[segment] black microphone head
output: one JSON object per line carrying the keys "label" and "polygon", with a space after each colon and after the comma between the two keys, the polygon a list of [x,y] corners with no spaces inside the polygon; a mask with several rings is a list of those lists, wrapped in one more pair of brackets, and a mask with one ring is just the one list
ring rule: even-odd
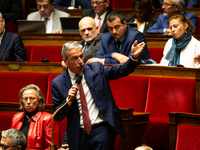
{"label": "black microphone head", "polygon": [[75,82],[76,84],[80,84],[82,79],[82,75],[78,75],[76,81]]}

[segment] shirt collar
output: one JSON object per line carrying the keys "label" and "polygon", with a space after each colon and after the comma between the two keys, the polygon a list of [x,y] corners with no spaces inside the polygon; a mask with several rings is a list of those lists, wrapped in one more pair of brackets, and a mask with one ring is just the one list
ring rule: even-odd
{"label": "shirt collar", "polygon": [[[53,10],[51,14],[48,18],[48,20],[51,20],[53,17]],[[45,20],[44,16],[43,18],[42,16],[42,20]]]}
{"label": "shirt collar", "polygon": [[[71,72],[69,68],[68,67],[68,71],[70,78],[70,79],[75,80],[77,76],[76,75],[75,73]],[[81,72],[80,75],[83,75],[83,72]]]}
{"label": "shirt collar", "polygon": [[[119,41],[122,43],[125,37],[126,36],[122,37]],[[116,38],[115,41],[118,41]]]}

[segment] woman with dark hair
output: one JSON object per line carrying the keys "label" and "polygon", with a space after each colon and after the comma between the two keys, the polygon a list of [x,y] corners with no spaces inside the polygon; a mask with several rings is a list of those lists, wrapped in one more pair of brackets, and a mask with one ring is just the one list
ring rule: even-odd
{"label": "woman with dark hair", "polygon": [[[176,66],[179,64],[180,64],[186,67],[200,67],[198,64],[197,59],[198,61],[198,57],[196,56],[200,55],[200,41],[199,41],[195,38],[193,36],[195,33],[192,24],[190,20],[184,16],[180,14],[174,14],[173,16],[169,18],[169,26],[173,36],[173,38],[169,39],[166,44],[164,50],[163,55],[163,59],[162,57],[160,65],[171,66]],[[196,62],[195,60],[194,57],[195,58],[197,58]]]}
{"label": "woman with dark hair", "polygon": [[[50,114],[44,111],[45,103],[45,99],[38,86],[34,85],[35,84],[31,84],[26,86],[20,90],[20,108],[24,111],[18,113],[13,116],[12,121],[11,128],[15,128],[22,131],[25,135],[27,139],[27,144],[26,148],[29,149],[41,149],[50,150],[50,145],[52,142],[52,128],[51,130],[52,124],[52,114]],[[59,146],[59,128],[56,122],[54,122],[54,143],[55,143],[58,148]]]}
{"label": "woman with dark hair", "polygon": [[129,23],[135,23],[137,24],[137,28],[140,32],[144,33],[155,23],[156,23],[158,17],[155,14],[154,5],[153,7],[152,0],[134,0],[132,4],[133,14],[130,14],[125,17],[126,22]]}

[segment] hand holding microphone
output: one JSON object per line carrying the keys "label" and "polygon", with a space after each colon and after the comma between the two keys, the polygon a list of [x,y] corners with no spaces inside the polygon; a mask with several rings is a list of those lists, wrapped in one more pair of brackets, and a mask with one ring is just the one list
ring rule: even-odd
{"label": "hand holding microphone", "polygon": [[75,85],[72,86],[68,93],[68,101],[73,101],[73,100],[76,96],[79,89],[78,85],[81,83],[82,77],[81,75],[78,75],[76,81],[75,80]]}

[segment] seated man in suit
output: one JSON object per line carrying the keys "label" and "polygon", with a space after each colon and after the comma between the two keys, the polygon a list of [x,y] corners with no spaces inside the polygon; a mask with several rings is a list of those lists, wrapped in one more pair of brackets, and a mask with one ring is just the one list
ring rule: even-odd
{"label": "seated man in suit", "polygon": [[55,8],[62,9],[66,9],[70,7],[70,5],[73,9],[73,7],[76,8],[92,8],[91,4],[91,0],[54,0],[55,6]]}
{"label": "seated man in suit", "polygon": [[9,32],[5,30],[5,20],[0,11],[0,61],[26,61],[26,51],[25,49],[20,35]]}
{"label": "seated man in suit", "polygon": [[23,132],[17,129],[10,129],[2,131],[1,135],[0,144],[0,148],[3,150],[9,149],[18,150],[25,150],[26,141],[26,137]]}
{"label": "seated man in suit", "polygon": [[169,28],[169,23],[168,21],[171,16],[176,13],[178,13],[182,14],[186,17],[189,18],[193,25],[195,33],[196,31],[197,33],[198,17],[194,14],[192,14],[188,12],[184,12],[183,9],[185,4],[184,0],[163,0],[163,3],[162,8],[164,9],[164,13],[159,15],[157,22],[151,27],[146,31],[149,32],[157,32],[167,34],[171,34],[171,30]]}
{"label": "seated man in suit", "polygon": [[97,31],[98,35],[100,33],[104,33],[108,32],[107,24],[106,23],[106,19],[109,14],[113,11],[109,6],[110,1],[108,0],[101,0],[95,1],[97,0],[91,0],[91,4],[93,8],[91,9],[89,9],[83,10],[81,16],[83,17],[88,16],[92,16],[90,17],[94,18],[95,22],[98,27],[98,33]]}
{"label": "seated man in suit", "polygon": [[[67,131],[69,146],[69,150],[110,150],[114,149],[115,141],[117,133],[124,139],[126,135],[121,119],[117,105],[115,103],[109,84],[109,80],[117,79],[128,75],[134,71],[136,67],[140,64],[140,60],[137,58],[142,51],[145,45],[144,42],[137,44],[137,41],[135,41],[131,48],[131,55],[128,61],[123,65],[117,65],[109,66],[103,65],[98,62],[88,64],[84,64],[83,57],[82,46],[74,41],[63,44],[62,55],[65,62],[68,67],[67,70],[53,79],[51,89],[52,93],[53,107],[53,112],[60,109],[54,117],[57,121],[61,121],[67,116]],[[77,77],[79,80],[79,87],[73,84],[77,81]],[[62,105],[66,103],[64,102],[69,102],[65,105]]]}
{"label": "seated man in suit", "polygon": [[[109,33],[106,33],[102,35],[102,40],[101,45],[95,56],[87,61],[87,63],[98,61],[103,64],[124,64],[128,59],[131,54],[130,50],[133,43],[136,39],[139,43],[143,42],[146,43],[146,39],[143,33],[142,33],[137,30],[132,28],[128,25],[127,24],[124,17],[121,13],[115,11],[111,13],[110,13],[107,18],[107,22]],[[145,60],[150,58],[148,50],[147,45],[145,45],[144,49],[139,56],[142,60]]]}
{"label": "seated man in suit", "polygon": [[56,9],[54,9],[54,4],[53,0],[37,0],[37,7],[38,11],[32,13],[27,16],[27,20],[45,20],[46,24],[46,33],[62,33],[62,28],[60,20],[60,17],[69,17],[71,16],[67,13]]}
{"label": "seated man in suit", "polygon": [[[98,27],[97,27],[93,18],[88,16],[83,18],[79,21],[79,30],[81,37],[82,35],[82,40],[78,42],[83,46],[83,49],[84,63],[86,63],[88,59],[94,57],[99,48],[101,44],[101,38],[102,34],[97,34],[97,31]],[[62,61],[62,65],[65,70],[67,67],[64,62],[65,61]]]}

